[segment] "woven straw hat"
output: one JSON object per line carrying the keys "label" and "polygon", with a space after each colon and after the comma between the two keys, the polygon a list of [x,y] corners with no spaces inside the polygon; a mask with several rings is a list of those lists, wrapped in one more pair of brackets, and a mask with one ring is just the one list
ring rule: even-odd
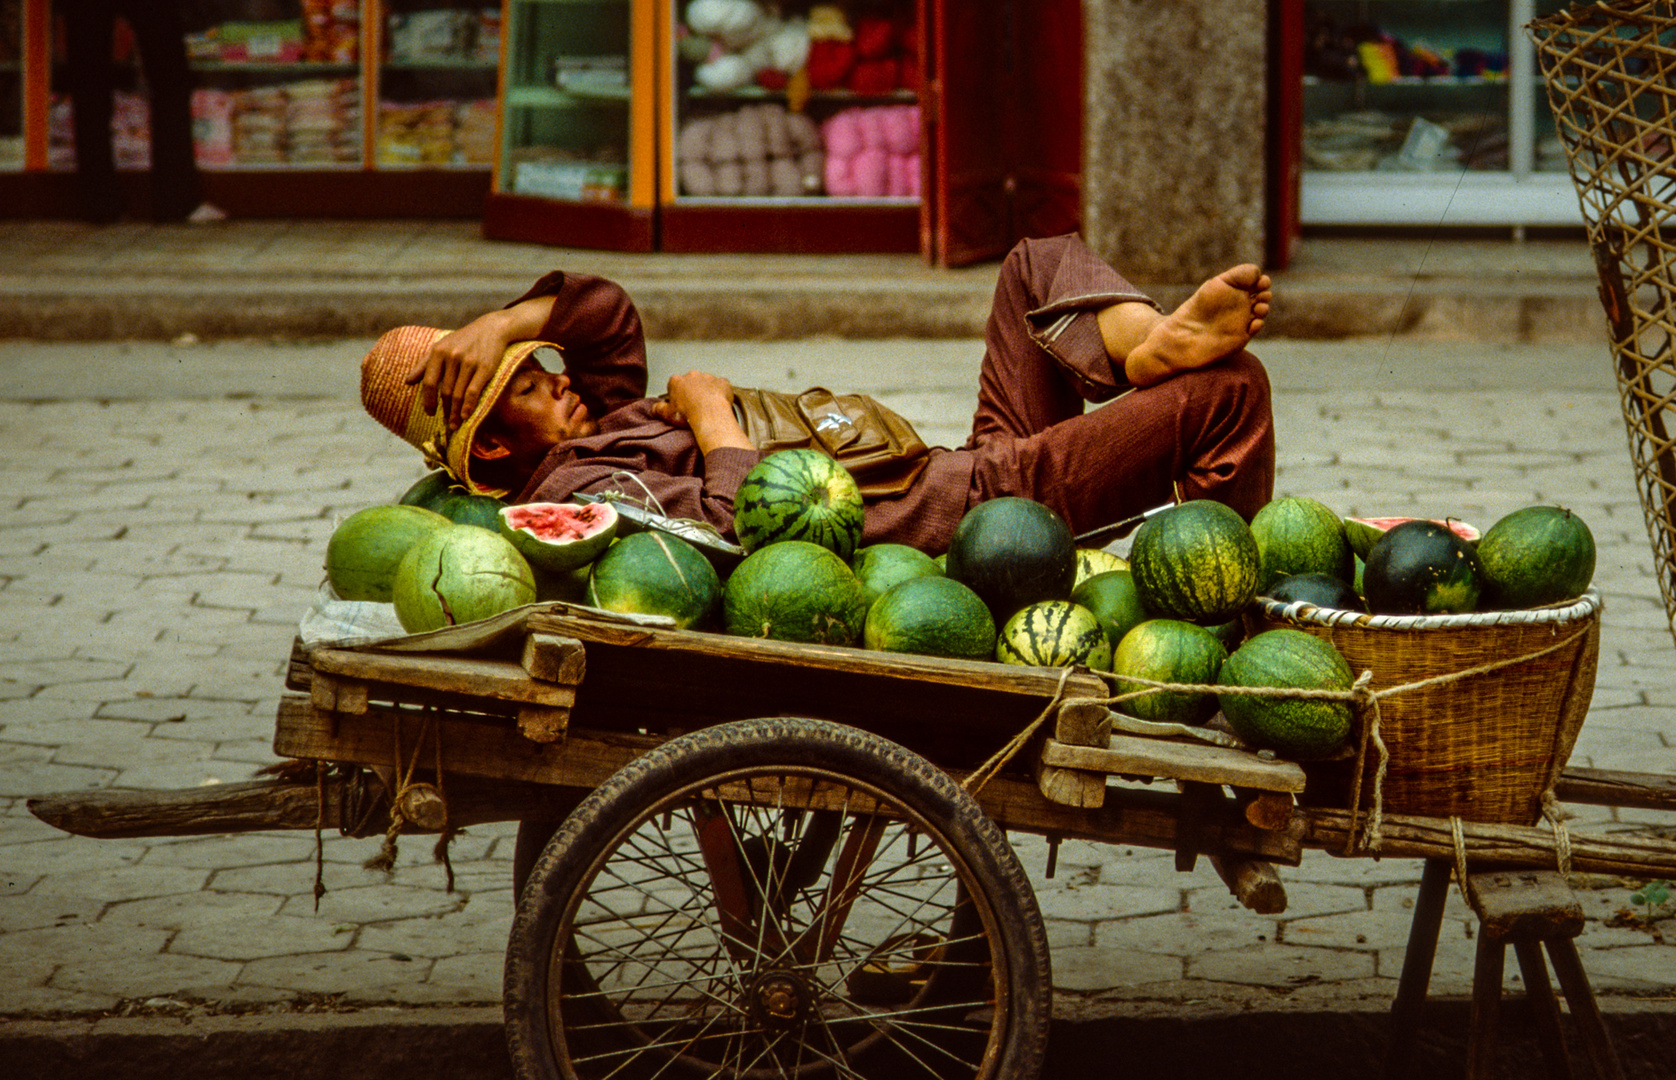
{"label": "woven straw hat", "polygon": [[428,354],[434,343],[452,331],[428,327],[404,326],[385,333],[374,345],[362,363],[361,396],[365,409],[374,419],[421,451],[428,466],[445,470],[469,491],[500,496],[506,492],[477,484],[469,475],[471,445],[482,422],[491,413],[512,376],[532,353],[541,348],[559,349],[557,345],[538,341],[516,342],[507,348],[474,409],[454,432],[447,431],[441,400],[435,413],[425,413],[422,404],[422,386],[405,382],[408,373]]}

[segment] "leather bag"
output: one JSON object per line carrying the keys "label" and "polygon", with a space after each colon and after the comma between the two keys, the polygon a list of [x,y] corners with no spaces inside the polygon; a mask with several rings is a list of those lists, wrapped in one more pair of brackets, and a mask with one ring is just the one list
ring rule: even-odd
{"label": "leather bag", "polygon": [[766,452],[798,448],[814,448],[846,466],[866,499],[887,497],[905,492],[928,463],[929,449],[907,421],[869,396],[857,394],[835,394],[823,388],[813,388],[798,394],[740,388],[734,388],[734,406],[742,427],[758,450]]}

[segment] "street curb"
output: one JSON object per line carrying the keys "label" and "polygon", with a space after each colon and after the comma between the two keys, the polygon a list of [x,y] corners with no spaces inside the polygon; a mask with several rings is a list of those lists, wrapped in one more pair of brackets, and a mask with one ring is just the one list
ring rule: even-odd
{"label": "street curb", "polygon": [[[526,284],[474,281],[446,289],[433,282],[276,282],[234,278],[226,281],[171,281],[140,289],[124,287],[77,288],[46,283],[0,291],[0,338],[54,341],[173,340],[188,334],[204,339],[251,338],[365,338],[399,325],[458,326],[516,296]],[[858,338],[981,338],[991,297],[989,285],[979,288],[969,280],[888,282],[873,278],[809,284],[746,281],[727,286],[658,278],[623,283],[635,298],[649,338],[656,340],[784,340],[821,336]],[[1489,284],[1431,282],[1418,288],[1370,282],[1282,284],[1265,336],[1320,340],[1390,335],[1517,342],[1600,341],[1605,318],[1592,289],[1563,281],[1541,291],[1526,291]],[[1168,311],[1190,294],[1186,286],[1161,286],[1152,293]]]}
{"label": "street curb", "polygon": [[[371,1008],[359,1012],[0,1021],[0,1075],[22,1078],[117,1076],[127,1080],[394,1080],[445,1076],[452,1080],[507,1080],[512,1076],[498,1007],[472,1006],[407,1009]],[[1080,1003],[1056,1008],[1043,1076],[1109,1076],[1118,1060],[1128,1076],[1240,1075],[1245,1080],[1297,1080],[1298,1076],[1359,1078],[1382,1073],[1390,1020],[1386,1003],[1339,1009],[1208,1008],[1190,1003]],[[1647,1001],[1611,1000],[1601,1002],[1626,1076],[1632,1080],[1668,1080],[1668,1063],[1676,1057],[1676,1015]],[[1435,999],[1427,1004],[1409,1075],[1458,1071],[1464,1052],[1471,1005],[1463,999]],[[1521,997],[1503,1002],[1496,1056],[1499,1075],[1533,1075],[1544,1068]],[[1573,1040],[1572,1057],[1583,1061],[1580,1045]]]}

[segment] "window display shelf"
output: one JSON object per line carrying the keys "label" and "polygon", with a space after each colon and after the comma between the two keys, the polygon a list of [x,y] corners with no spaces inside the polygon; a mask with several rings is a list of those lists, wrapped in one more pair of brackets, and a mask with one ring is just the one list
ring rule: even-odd
{"label": "window display shelf", "polygon": [[1305,5],[1302,146],[1299,216],[1303,225],[1567,225],[1580,223],[1579,211],[1523,26],[1564,0],[1311,0]]}

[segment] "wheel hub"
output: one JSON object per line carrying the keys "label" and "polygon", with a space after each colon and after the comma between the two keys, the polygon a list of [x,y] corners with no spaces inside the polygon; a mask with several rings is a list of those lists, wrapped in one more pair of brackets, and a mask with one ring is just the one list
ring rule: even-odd
{"label": "wheel hub", "polygon": [[801,1024],[809,1015],[812,997],[805,981],[793,973],[782,971],[767,971],[758,976],[747,994],[747,1007],[755,1019],[766,1027],[784,1029]]}

